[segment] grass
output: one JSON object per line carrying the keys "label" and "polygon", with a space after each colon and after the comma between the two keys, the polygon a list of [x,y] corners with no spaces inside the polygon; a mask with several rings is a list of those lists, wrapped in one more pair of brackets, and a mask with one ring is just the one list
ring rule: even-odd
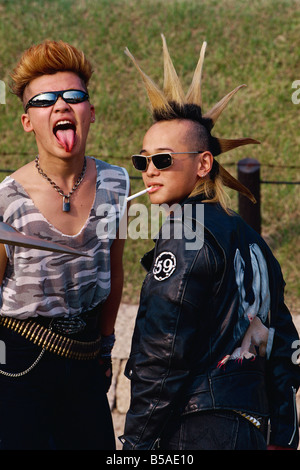
{"label": "grass", "polygon": [[[84,50],[94,65],[94,73],[90,85],[90,93],[97,112],[97,122],[92,126],[86,153],[126,167],[131,176],[136,176],[130,164],[129,156],[140,148],[144,132],[150,123],[146,96],[139,78],[129,59],[123,53],[126,46],[133,52],[146,72],[161,85],[163,76],[160,32],[164,32],[178,73],[186,90],[190,83],[203,40],[208,42],[204,68],[203,87],[204,111],[237,85],[245,83],[249,86],[237,94],[215,127],[215,135],[230,138],[250,136],[261,141],[261,145],[237,149],[222,156],[221,161],[228,170],[236,175],[236,164],[241,158],[252,157],[261,161],[261,180],[299,181],[299,105],[292,104],[292,82],[300,79],[299,60],[299,40],[300,1],[256,0],[249,2],[238,0],[123,0],[59,0],[49,1],[19,0],[15,2],[2,0],[0,4],[0,79],[7,84],[6,105],[0,105],[0,168],[14,169],[32,160],[36,152],[34,139],[23,132],[20,121],[21,105],[8,89],[9,74],[24,49],[46,38],[65,40]],[[293,313],[300,313],[299,296],[299,185],[280,185],[262,184],[263,235],[270,244],[281,265],[287,285],[286,292],[287,303]],[[139,263],[142,254],[153,246],[151,240],[128,240],[124,255],[126,276],[123,301],[137,303],[144,272]],[[143,187],[140,179],[132,179],[132,193]],[[233,194],[233,208],[237,209],[237,195]],[[147,202],[146,196],[137,202]]]}

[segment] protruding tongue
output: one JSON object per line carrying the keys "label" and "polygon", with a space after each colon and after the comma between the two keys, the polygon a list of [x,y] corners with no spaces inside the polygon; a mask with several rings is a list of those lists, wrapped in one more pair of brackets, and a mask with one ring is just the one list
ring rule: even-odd
{"label": "protruding tongue", "polygon": [[56,136],[59,142],[64,148],[66,152],[71,152],[74,145],[75,139],[75,131],[72,129],[67,129],[63,130],[59,130],[56,132]]}

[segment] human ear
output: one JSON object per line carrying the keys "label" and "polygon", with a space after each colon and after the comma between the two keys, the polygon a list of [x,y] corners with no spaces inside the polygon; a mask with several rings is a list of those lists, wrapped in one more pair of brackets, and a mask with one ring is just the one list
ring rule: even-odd
{"label": "human ear", "polygon": [[213,163],[213,156],[210,151],[206,151],[201,154],[199,159],[197,175],[202,178],[204,177],[211,171]]}
{"label": "human ear", "polygon": [[90,108],[91,110],[91,123],[94,123],[95,121],[95,108],[92,104]]}
{"label": "human ear", "polygon": [[22,121],[23,128],[25,132],[32,132],[34,130],[29,116],[27,112],[26,114],[22,114],[21,119],[21,123]]}

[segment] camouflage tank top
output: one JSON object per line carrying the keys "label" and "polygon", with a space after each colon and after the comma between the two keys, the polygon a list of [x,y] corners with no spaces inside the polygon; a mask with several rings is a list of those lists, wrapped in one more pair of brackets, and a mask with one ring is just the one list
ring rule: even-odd
{"label": "camouflage tank top", "polygon": [[[94,159],[97,171],[96,192],[95,199],[87,221],[78,234],[70,236],[62,233],[51,224],[35,206],[33,202],[22,186],[11,177],[6,177],[0,185],[0,220],[11,225],[23,234],[35,236],[71,247],[91,256],[89,257],[73,257],[69,255],[15,246],[7,245],[8,262],[0,293],[0,314],[22,319],[39,315],[48,317],[76,315],[90,310],[107,299],[110,291],[110,248],[122,217],[126,208],[126,198],[129,192],[129,179],[127,171],[123,168],[109,164],[100,160]],[[107,213],[104,209],[112,208],[115,230],[104,230]]]}

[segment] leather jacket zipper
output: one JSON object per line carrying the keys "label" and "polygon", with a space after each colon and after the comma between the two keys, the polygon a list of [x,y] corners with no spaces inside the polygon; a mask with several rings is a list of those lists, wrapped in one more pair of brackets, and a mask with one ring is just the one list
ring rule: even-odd
{"label": "leather jacket zipper", "polygon": [[154,442],[150,450],[158,450],[160,447],[160,443],[161,439],[159,436]]}
{"label": "leather jacket zipper", "polygon": [[296,389],[293,387],[292,386],[293,400],[294,418],[294,430],[290,440],[288,444],[289,445],[291,445],[293,440],[294,439],[297,427],[297,416],[296,399]]}

